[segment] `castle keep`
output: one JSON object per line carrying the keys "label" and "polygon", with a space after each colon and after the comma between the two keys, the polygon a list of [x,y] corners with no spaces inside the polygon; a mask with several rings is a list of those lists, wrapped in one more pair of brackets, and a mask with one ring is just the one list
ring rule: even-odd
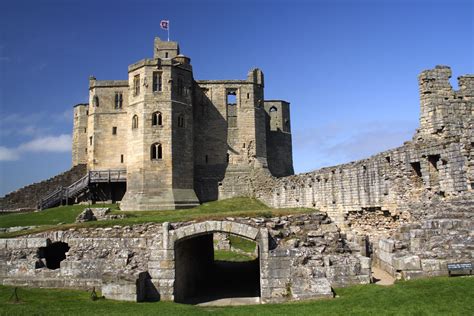
{"label": "castle keep", "polygon": [[[420,124],[413,138],[401,146],[358,161],[293,176],[289,103],[281,100],[264,100],[264,74],[258,69],[250,70],[246,80],[195,80],[189,58],[180,54],[178,44],[155,38],[154,58],[140,61],[128,67],[128,81],[103,81],[90,77],[90,102],[74,107],[73,169],[45,182],[23,188],[0,199],[0,209],[31,207],[38,199],[41,208],[84,200],[119,200],[121,210],[175,209],[194,206],[201,202],[239,196],[254,197],[275,208],[296,207],[314,208],[314,212],[276,216],[233,217],[217,220],[195,220],[186,222],[146,223],[126,226],[100,227],[89,226],[72,228],[64,226],[15,238],[0,238],[0,284],[68,288],[100,287],[106,298],[137,301],[173,300],[177,302],[192,302],[211,287],[214,295],[222,295],[221,290],[237,290],[222,276],[231,276],[238,280],[249,278],[246,291],[260,303],[332,297],[332,288],[372,282],[372,268],[378,268],[399,279],[448,275],[448,263],[472,267],[474,220],[474,135],[473,131],[474,75],[459,76],[457,91],[450,86],[451,69],[443,65],[424,71],[418,76],[420,95]],[[243,267],[238,264],[218,274],[214,252],[230,234],[255,242],[255,259]],[[85,219],[112,220],[124,215],[108,214],[109,209],[88,208],[77,218],[81,221]]]}
{"label": "castle keep", "polygon": [[74,108],[73,153],[73,166],[87,164],[88,171],[113,170],[126,170],[126,189],[118,184],[111,184],[107,189],[111,199],[120,200],[123,194],[121,210],[141,210],[170,209],[191,207],[205,201],[231,196],[222,185],[225,179],[247,176],[256,168],[268,169],[274,176],[285,176],[293,174],[290,118],[289,103],[281,100],[264,101],[264,76],[260,69],[249,70],[246,80],[195,80],[189,58],[181,54],[177,42],[166,42],[156,38],[154,44],[154,56],[150,59],[144,59],[128,67],[128,80],[101,80],[91,77],[89,83],[89,104],[78,104]]}

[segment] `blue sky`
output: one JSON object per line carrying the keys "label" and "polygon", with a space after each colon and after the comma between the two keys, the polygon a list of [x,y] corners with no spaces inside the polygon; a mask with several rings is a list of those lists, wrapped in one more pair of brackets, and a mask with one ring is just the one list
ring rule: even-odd
{"label": "blue sky", "polygon": [[160,19],[170,19],[171,39],[180,42],[181,52],[191,57],[196,79],[244,79],[250,68],[259,67],[265,72],[265,99],[285,99],[291,103],[291,108],[295,172],[302,172],[366,157],[379,151],[397,146],[410,139],[418,124],[419,107],[417,77],[420,71],[442,64],[452,66],[455,89],[457,76],[474,72],[474,6],[472,1],[385,0],[269,1],[161,1],[18,0],[0,1],[0,195],[30,183],[44,179],[68,169],[71,164],[72,105],[87,101],[89,76],[94,75],[99,79],[127,79],[127,65],[146,57],[152,57],[153,37],[166,38],[166,33],[159,28]]}

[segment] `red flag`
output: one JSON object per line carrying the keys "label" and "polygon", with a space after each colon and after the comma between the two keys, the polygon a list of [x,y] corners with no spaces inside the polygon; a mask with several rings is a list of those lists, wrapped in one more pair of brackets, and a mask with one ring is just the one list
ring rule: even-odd
{"label": "red flag", "polygon": [[168,30],[169,28],[169,20],[161,20],[160,25],[161,28],[165,30]]}

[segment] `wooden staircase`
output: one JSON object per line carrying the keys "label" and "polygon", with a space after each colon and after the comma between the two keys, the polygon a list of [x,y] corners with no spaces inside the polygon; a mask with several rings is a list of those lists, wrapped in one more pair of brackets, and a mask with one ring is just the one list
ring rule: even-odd
{"label": "wooden staircase", "polygon": [[88,192],[92,183],[103,183],[122,182],[126,182],[126,169],[110,169],[108,170],[99,170],[89,171],[86,175],[67,187],[57,187],[54,191],[50,192],[40,199],[37,207],[42,210],[64,204],[68,205],[68,201]]}

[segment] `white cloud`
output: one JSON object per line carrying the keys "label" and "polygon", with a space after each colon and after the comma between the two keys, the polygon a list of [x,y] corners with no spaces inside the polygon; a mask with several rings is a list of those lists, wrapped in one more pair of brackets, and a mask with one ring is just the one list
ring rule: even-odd
{"label": "white cloud", "polygon": [[71,150],[72,139],[70,134],[63,134],[58,136],[48,136],[34,139],[28,142],[22,144],[18,147],[18,151],[22,152],[26,151],[35,152],[67,152]]}
{"label": "white cloud", "polygon": [[38,153],[43,152],[56,153],[67,152],[71,151],[71,147],[72,141],[71,135],[67,134],[63,134],[58,136],[51,136],[39,137],[27,142],[21,144],[15,148],[8,148],[0,145],[0,161],[10,161],[17,160],[26,152],[34,152]]}
{"label": "white cloud", "polygon": [[0,137],[29,136],[40,137],[54,133],[53,129],[58,126],[51,124],[51,118],[56,122],[69,125],[72,124],[73,115],[72,109],[68,109],[61,112],[55,113],[46,113],[42,112],[28,113],[23,114],[19,113],[7,114],[0,115]]}
{"label": "white cloud", "polygon": [[13,161],[18,159],[20,157],[15,149],[11,149],[1,146],[0,147],[0,161]]}

